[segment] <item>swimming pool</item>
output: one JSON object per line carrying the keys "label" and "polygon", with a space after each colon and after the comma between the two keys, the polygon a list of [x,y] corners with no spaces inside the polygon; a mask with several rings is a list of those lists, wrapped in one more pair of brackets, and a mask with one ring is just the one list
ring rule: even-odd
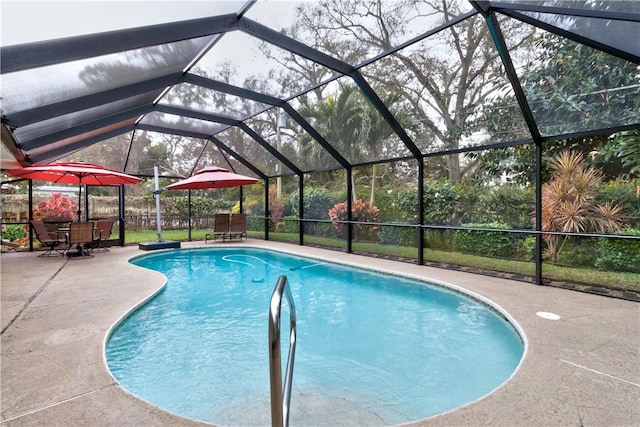
{"label": "swimming pool", "polygon": [[[403,278],[271,251],[246,248],[220,248],[169,251],[141,256],[132,260],[134,264],[164,273],[169,280],[164,290],[130,315],[114,329],[106,344],[106,359],[113,377],[130,392],[173,413],[220,425],[270,425],[268,347],[267,321],[270,296],[279,275],[286,274],[297,306],[297,345],[290,418],[291,425],[382,425],[397,424],[428,417],[471,402],[491,392],[510,377],[520,362],[525,348],[519,334],[503,316],[483,303],[442,287]],[[283,356],[286,360],[288,330],[283,330]],[[288,307],[283,303],[283,319],[288,318]]]}

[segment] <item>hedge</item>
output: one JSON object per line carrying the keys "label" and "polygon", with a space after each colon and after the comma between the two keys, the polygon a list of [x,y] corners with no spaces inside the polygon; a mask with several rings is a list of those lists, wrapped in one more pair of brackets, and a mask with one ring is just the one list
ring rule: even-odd
{"label": "hedge", "polygon": [[[453,237],[453,244],[454,250],[465,253],[496,257],[511,258],[522,258],[524,254],[524,242],[527,236],[524,234],[496,231],[462,230],[455,230]],[[508,225],[501,223],[493,222],[495,223],[476,223],[464,224],[465,227],[499,229],[509,229]]]}

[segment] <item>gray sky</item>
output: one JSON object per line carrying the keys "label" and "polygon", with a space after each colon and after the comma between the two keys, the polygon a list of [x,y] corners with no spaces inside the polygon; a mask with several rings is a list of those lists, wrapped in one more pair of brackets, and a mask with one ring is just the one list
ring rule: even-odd
{"label": "gray sky", "polygon": [[[195,0],[185,1],[151,0],[125,1],[120,0],[102,1],[89,1],[85,0],[65,1],[42,0],[38,1],[26,0],[1,0],[0,5],[1,24],[0,42],[3,46],[113,30],[202,17],[235,12],[247,2],[243,0]],[[261,0],[251,8],[249,17],[264,24],[278,29],[291,21],[296,5],[301,1],[275,0]]]}

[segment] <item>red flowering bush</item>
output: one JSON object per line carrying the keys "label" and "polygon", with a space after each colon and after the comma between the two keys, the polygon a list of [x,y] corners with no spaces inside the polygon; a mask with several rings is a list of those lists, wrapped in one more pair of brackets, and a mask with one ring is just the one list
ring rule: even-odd
{"label": "red flowering bush", "polygon": [[[367,222],[378,222],[379,218],[379,209],[359,199],[352,202],[352,217],[354,221]],[[328,211],[329,218],[333,221],[333,225],[337,233],[340,238],[346,238],[347,232],[347,224],[337,221],[347,221],[347,202],[340,202]],[[377,237],[377,226],[367,225],[354,225],[354,237],[356,240],[375,241]]]}
{"label": "red flowering bush", "polygon": [[76,217],[78,209],[78,204],[74,201],[60,193],[55,193],[48,199],[46,199],[39,202],[34,209],[33,213],[34,219],[48,221],[73,221]]}

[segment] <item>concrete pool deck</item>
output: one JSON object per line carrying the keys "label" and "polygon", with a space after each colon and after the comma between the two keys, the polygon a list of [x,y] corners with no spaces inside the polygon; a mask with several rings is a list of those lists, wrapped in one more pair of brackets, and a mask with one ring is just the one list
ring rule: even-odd
{"label": "concrete pool deck", "polygon": [[[163,286],[163,275],[128,264],[129,257],[146,253],[135,246],[117,247],[88,259],[36,258],[37,253],[5,253],[1,254],[1,365],[0,424],[8,426],[199,426],[208,425],[169,414],[129,394],[112,379],[104,362],[104,340],[111,326],[134,306]],[[449,283],[489,299],[507,311],[525,333],[528,349],[520,368],[506,384],[485,398],[451,412],[412,424],[418,426],[640,426],[640,303],[551,287],[545,287],[509,280],[287,244],[250,240],[246,243],[210,244],[206,247],[250,245],[392,271]],[[537,312],[550,312],[561,316],[560,321],[538,317]],[[182,248],[203,247],[203,242],[182,243]]]}

